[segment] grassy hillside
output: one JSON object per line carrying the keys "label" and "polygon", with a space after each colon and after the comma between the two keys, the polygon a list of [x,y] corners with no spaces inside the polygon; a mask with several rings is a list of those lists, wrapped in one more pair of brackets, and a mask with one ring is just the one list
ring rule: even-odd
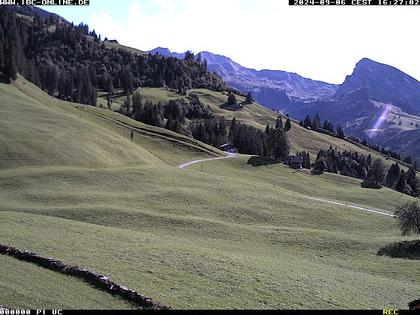
{"label": "grassy hillside", "polygon": [[[291,151],[294,155],[297,151],[307,150],[311,155],[312,159],[315,159],[317,154],[320,149],[327,149],[331,146],[341,151],[347,150],[348,151],[358,152],[367,156],[371,154],[373,158],[381,158],[389,166],[396,161],[386,159],[386,156],[364,146],[324,134],[302,128],[298,123],[292,121],[292,128],[288,134],[291,144]],[[187,94],[194,93],[198,95],[201,102],[209,106],[216,116],[223,117],[229,120],[234,118],[260,129],[265,129],[266,125],[275,125],[275,121],[278,115],[277,113],[257,103],[245,105],[243,111],[230,111],[219,107],[226,102],[228,96],[223,93],[211,91],[203,89],[192,89]],[[152,101],[154,103],[162,102],[163,103],[180,98],[181,96],[165,88],[141,88],[140,92],[144,99]],[[125,100],[125,95],[114,99],[113,109],[118,110]],[[105,108],[106,103],[105,94],[99,101]],[[237,96],[238,102],[242,102],[246,99],[241,96]]]}
{"label": "grassy hillside", "polygon": [[97,308],[104,309],[125,309],[133,306],[118,298],[96,289],[80,281],[28,263],[22,262],[12,258],[4,256],[0,256],[0,273],[2,281],[0,283],[0,300],[9,306],[24,309],[29,306],[35,306],[48,309],[59,301],[61,306],[66,309],[82,308],[87,309]]}
{"label": "grassy hillside", "polygon": [[[0,145],[4,150],[0,152],[0,166],[60,165],[88,167],[111,167],[139,165],[143,163],[158,163],[163,161],[173,165],[179,164],[193,158],[202,158],[223,154],[221,151],[195,140],[164,129],[158,128],[134,121],[111,111],[99,108],[66,102],[55,99],[46,94],[29,82],[20,77],[13,84],[14,89],[4,84],[0,85],[0,101],[5,105],[0,108],[2,120],[0,139]],[[133,142],[142,146],[134,145],[130,141],[131,130],[135,130]]]}
{"label": "grassy hillside", "polygon": [[[13,86],[0,85],[2,101],[0,107],[2,124],[12,118],[16,123],[8,125],[8,134],[0,133],[2,161],[5,152],[11,152],[9,160],[0,170],[0,242],[31,250],[46,256],[53,256],[70,264],[81,265],[108,275],[117,282],[128,286],[174,308],[381,308],[385,307],[406,308],[408,302],[416,298],[420,289],[420,267],[417,261],[376,256],[376,252],[385,245],[402,240],[393,218],[360,211],[346,207],[306,200],[303,195],[344,201],[392,212],[395,205],[410,198],[389,190],[361,190],[359,181],[335,175],[311,176],[305,173],[295,173],[281,165],[254,167],[249,164],[250,156],[240,156],[234,159],[208,162],[192,166],[186,170],[179,170],[174,165],[196,158],[221,155],[220,151],[159,128],[153,128],[100,108],[89,108],[54,100],[20,78]],[[97,298],[96,292],[87,292],[82,295],[73,295],[74,304],[81,307]],[[44,146],[30,167],[18,156],[31,156],[32,150],[36,152],[35,138],[41,138],[39,146]],[[50,281],[50,274],[38,275],[45,270],[33,268],[26,273],[26,278]],[[56,137],[51,146],[42,144],[57,130],[70,130],[67,137]],[[63,307],[67,301],[55,296],[41,305]],[[19,301],[31,307],[37,307],[39,302],[26,294]],[[20,263],[11,260],[6,273],[15,273],[21,269]],[[23,127],[19,122],[18,116],[25,120],[26,138],[15,137]],[[17,300],[8,295],[1,296],[3,304],[14,306]],[[124,159],[113,158],[116,146],[124,150]],[[63,157],[58,152],[66,152],[67,143],[75,148],[69,157]],[[128,139],[128,133],[133,127],[136,132],[133,144]],[[88,128],[89,136],[78,135],[81,128]],[[53,129],[45,133],[37,130],[45,126]],[[12,279],[7,277],[6,286],[11,286]],[[49,122],[57,117],[61,124]],[[100,148],[91,153],[90,146]],[[101,158],[102,153],[106,158],[106,164]],[[98,164],[90,163],[98,158]],[[32,149],[22,149],[32,145]]]}
{"label": "grassy hillside", "polygon": [[33,98],[30,98],[17,89],[1,84],[0,89],[0,115],[2,122],[0,126],[0,167],[4,168],[40,165],[48,166],[55,165],[97,167],[132,165],[145,163],[153,159],[152,155],[144,149],[134,146],[116,134],[108,132],[106,128],[101,128],[84,119],[80,119],[69,112],[57,110]]}

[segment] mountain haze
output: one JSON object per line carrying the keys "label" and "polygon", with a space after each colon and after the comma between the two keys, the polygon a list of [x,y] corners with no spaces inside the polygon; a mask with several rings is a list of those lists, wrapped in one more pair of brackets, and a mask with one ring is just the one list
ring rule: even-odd
{"label": "mountain haze", "polygon": [[355,135],[360,138],[366,138],[382,146],[408,154],[420,155],[420,146],[414,144],[420,141],[419,127],[420,123],[420,82],[396,68],[365,58],[357,63],[352,74],[346,77],[344,83],[339,86],[334,96],[329,99],[315,102],[296,104],[288,109],[293,116],[302,119],[306,114],[313,115],[319,113],[323,119],[331,120],[343,126],[347,132]]}
{"label": "mountain haze", "polygon": [[[258,70],[247,68],[227,57],[206,51],[198,53],[207,63],[209,71],[214,72],[221,76],[226,82],[230,86],[244,93],[251,91],[257,101],[268,107],[275,109],[286,110],[293,102],[304,102],[313,101],[330,97],[334,94],[337,88],[336,85],[310,79],[306,78],[294,73],[278,70]],[[149,52],[153,54],[160,54],[167,57],[183,58],[186,53],[180,53],[172,52],[167,48],[160,47]]]}
{"label": "mountain haze", "polygon": [[[420,133],[419,129],[420,121],[420,82],[394,67],[364,58],[357,63],[352,74],[347,76],[342,84],[336,85],[309,79],[294,73],[278,70],[263,70],[259,71],[245,67],[227,57],[205,51],[198,54],[207,61],[209,70],[218,74],[226,81],[229,86],[245,93],[251,91],[257,101],[267,107],[285,112],[297,119],[303,119],[307,115],[314,116],[318,112],[323,120],[327,119],[333,121],[336,126],[341,125],[347,133],[369,141],[389,149],[412,155],[420,155]],[[151,52],[183,59],[184,54],[174,53],[168,49],[159,48]]]}

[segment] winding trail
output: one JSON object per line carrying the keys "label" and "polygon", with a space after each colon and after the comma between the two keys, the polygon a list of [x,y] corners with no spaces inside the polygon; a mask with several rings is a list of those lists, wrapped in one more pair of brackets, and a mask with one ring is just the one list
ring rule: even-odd
{"label": "winding trail", "polygon": [[395,217],[395,215],[385,212],[385,210],[380,209],[371,209],[355,205],[345,203],[337,201],[327,200],[315,197],[310,196],[302,195],[303,198],[310,200],[317,201],[322,203],[335,204],[333,205],[343,206],[363,211],[391,217]]}
{"label": "winding trail", "polygon": [[194,164],[200,163],[201,162],[205,162],[219,160],[228,159],[236,157],[238,155],[235,153],[225,153],[228,154],[224,157],[211,158],[198,160],[194,160],[180,165],[177,167],[180,169],[184,169]]}
{"label": "winding trail", "polygon": [[[395,217],[395,215],[389,213],[382,209],[373,209],[364,207],[357,205],[347,203],[333,200],[328,200],[320,198],[313,196],[309,196],[301,194],[300,198],[310,200],[326,204],[331,204],[349,208],[356,209],[362,211],[390,217]],[[227,156],[223,157],[211,158],[191,161],[178,166],[179,169],[184,169],[194,164],[211,161],[218,160],[228,159],[236,157],[238,155],[235,153],[227,153]]]}

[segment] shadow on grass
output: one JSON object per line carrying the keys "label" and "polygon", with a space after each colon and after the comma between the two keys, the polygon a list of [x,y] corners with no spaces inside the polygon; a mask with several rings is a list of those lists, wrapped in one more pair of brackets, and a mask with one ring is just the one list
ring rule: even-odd
{"label": "shadow on grass", "polygon": [[247,164],[250,165],[254,166],[254,167],[271,165],[281,163],[277,161],[267,157],[256,156],[252,156],[248,161]]}
{"label": "shadow on grass", "polygon": [[416,260],[420,260],[420,240],[413,241],[405,241],[391,244],[386,246],[382,248],[378,251],[377,255],[382,256],[388,256],[394,258],[402,258]]}
{"label": "shadow on grass", "polygon": [[11,83],[10,80],[6,80],[3,76],[1,72],[0,75],[0,83],[3,84],[9,84]]}

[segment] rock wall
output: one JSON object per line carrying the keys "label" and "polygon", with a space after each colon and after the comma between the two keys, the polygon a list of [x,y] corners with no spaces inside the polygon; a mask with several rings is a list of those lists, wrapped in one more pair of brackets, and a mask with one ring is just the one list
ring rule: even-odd
{"label": "rock wall", "polygon": [[79,278],[99,289],[103,290],[120,297],[143,309],[152,310],[167,310],[169,307],[154,301],[150,298],[128,288],[117,284],[106,276],[87,269],[68,265],[60,261],[50,257],[42,257],[35,253],[25,250],[20,250],[14,247],[2,245],[0,243],[0,254],[8,255],[17,259],[35,264],[42,267],[64,274]]}

